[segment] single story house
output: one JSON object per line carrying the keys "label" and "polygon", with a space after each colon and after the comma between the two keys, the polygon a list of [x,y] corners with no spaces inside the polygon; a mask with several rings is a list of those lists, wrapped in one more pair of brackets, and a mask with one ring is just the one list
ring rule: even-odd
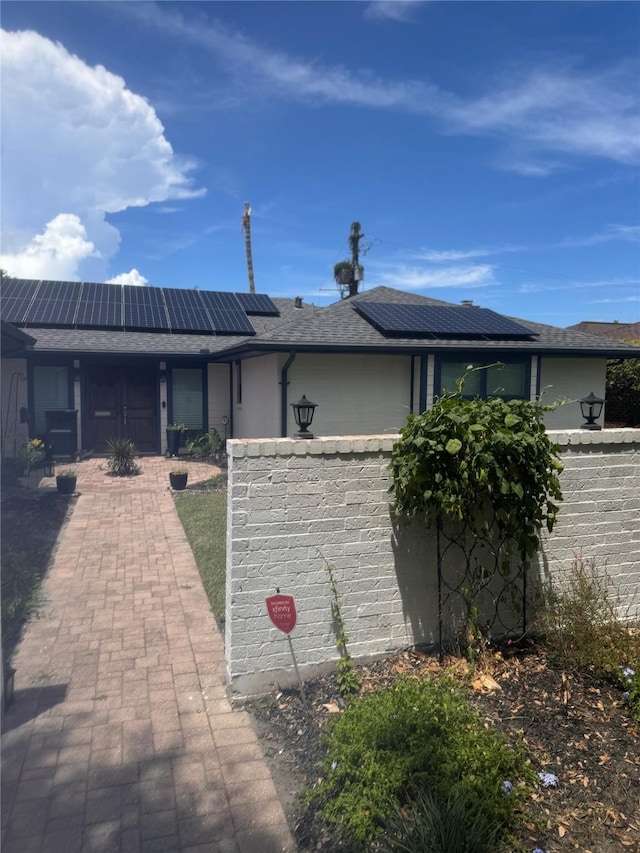
{"label": "single story house", "polygon": [[452,389],[470,365],[494,365],[468,376],[464,391],[470,395],[499,395],[532,399],[544,391],[544,400],[565,399],[574,401],[548,415],[548,427],[578,427],[582,421],[577,400],[592,392],[604,398],[606,358],[638,356],[639,347],[574,331],[506,317],[468,303],[457,305],[387,287],[377,287],[324,307],[257,294],[73,282],[34,281],[3,277],[0,298],[0,315],[3,321],[2,380],[2,454],[13,455],[26,437],[58,435],[56,453],[105,452],[109,437],[129,436],[142,454],[165,453],[167,425],[178,421],[194,431],[217,429],[224,438],[265,438],[291,435],[296,429],[290,404],[304,394],[318,405],[312,429],[318,435],[396,433],[410,412],[425,411],[443,389]]}

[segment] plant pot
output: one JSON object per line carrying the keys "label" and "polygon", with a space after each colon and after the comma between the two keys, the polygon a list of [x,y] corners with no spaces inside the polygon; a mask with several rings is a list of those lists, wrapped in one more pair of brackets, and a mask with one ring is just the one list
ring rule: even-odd
{"label": "plant pot", "polygon": [[166,429],[167,447],[167,454],[171,456],[178,456],[183,431],[179,430]]}
{"label": "plant pot", "polygon": [[171,472],[169,475],[171,488],[174,490],[183,490],[186,488],[188,476],[188,473],[175,473]]}
{"label": "plant pot", "polygon": [[71,495],[76,491],[77,476],[66,476],[56,475],[56,481],[57,489],[60,494]]}

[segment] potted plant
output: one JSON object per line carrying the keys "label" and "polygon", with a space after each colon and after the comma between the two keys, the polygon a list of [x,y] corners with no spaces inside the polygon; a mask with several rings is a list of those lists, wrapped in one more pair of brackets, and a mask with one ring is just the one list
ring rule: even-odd
{"label": "potted plant", "polygon": [[173,469],[169,475],[171,488],[176,491],[185,489],[187,484],[188,474],[187,469]]}
{"label": "potted plant", "polygon": [[178,456],[183,434],[187,431],[187,426],[181,423],[173,423],[168,426],[166,430],[167,446],[167,456]]}
{"label": "potted plant", "polygon": [[56,477],[56,485],[59,493],[67,495],[71,495],[76,491],[77,475],[75,469],[67,469],[61,471]]}

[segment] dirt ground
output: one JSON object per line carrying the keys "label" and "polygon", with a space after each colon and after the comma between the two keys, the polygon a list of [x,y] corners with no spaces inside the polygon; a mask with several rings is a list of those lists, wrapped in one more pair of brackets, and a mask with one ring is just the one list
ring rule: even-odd
{"label": "dirt ground", "polygon": [[[588,677],[564,673],[550,664],[543,649],[533,645],[516,651],[508,648],[489,654],[470,680],[474,702],[487,723],[504,732],[520,732],[537,770],[558,776],[558,788],[540,788],[532,794],[528,818],[520,834],[520,849],[531,852],[536,846],[550,853],[579,850],[583,853],[612,853],[616,851],[640,851],[640,746],[638,728],[631,723],[618,687],[594,684]],[[247,704],[251,713],[301,852],[345,850],[330,828],[325,825],[318,813],[303,806],[298,798],[304,787],[316,785],[324,752],[322,736],[332,715],[340,712],[341,702],[334,673],[307,681],[304,685],[309,707],[304,706],[297,691],[286,691]],[[363,679],[363,691],[385,687],[401,674],[421,678],[451,668],[463,677],[468,671],[465,661],[451,657],[440,664],[434,655],[411,650],[359,668]]]}

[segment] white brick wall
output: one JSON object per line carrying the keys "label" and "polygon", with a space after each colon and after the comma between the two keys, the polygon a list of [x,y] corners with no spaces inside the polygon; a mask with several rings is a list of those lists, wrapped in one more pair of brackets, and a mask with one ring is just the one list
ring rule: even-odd
{"label": "white brick wall", "polygon": [[[264,691],[274,684],[296,683],[286,636],[273,627],[266,613],[265,598],[278,590],[295,598],[299,622],[290,636],[302,675],[333,666],[337,659],[326,561],[331,563],[339,591],[350,651],[354,658],[370,657],[419,642],[434,642],[437,637],[437,580],[432,540],[422,526],[395,519],[389,488],[388,463],[396,436],[338,436],[306,441],[286,439],[230,440],[227,561],[226,654],[231,688],[243,695]],[[549,434],[562,447],[564,500],[556,530],[544,540],[540,573],[559,573],[569,568],[576,550],[596,558],[598,566],[605,567],[617,587],[625,616],[640,617],[640,429],[598,431],[570,430]]]}

